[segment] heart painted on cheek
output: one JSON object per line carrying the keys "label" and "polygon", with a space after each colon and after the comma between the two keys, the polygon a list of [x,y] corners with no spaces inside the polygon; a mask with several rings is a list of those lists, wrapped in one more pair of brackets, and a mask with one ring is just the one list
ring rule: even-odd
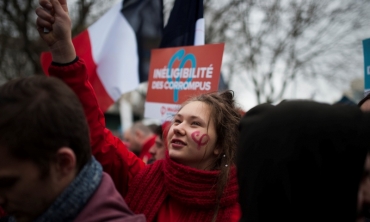
{"label": "heart painted on cheek", "polygon": [[197,149],[200,150],[201,146],[203,146],[207,144],[209,140],[209,135],[207,134],[202,134],[204,135],[200,136],[200,131],[196,131],[191,134],[192,139],[196,142],[198,146]]}

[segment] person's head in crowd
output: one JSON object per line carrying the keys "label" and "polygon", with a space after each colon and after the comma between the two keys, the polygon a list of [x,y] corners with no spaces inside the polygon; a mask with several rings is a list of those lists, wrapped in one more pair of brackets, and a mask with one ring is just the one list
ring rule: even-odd
{"label": "person's head in crowd", "polygon": [[122,139],[123,142],[126,146],[127,144],[128,149],[130,147],[130,143],[132,136],[131,132],[132,130],[132,126],[128,128],[123,132]]}
{"label": "person's head in crowd", "polygon": [[123,136],[123,140],[129,144],[129,149],[137,155],[139,156],[142,150],[143,146],[147,141],[147,140],[153,136],[153,133],[151,129],[140,121],[136,121],[130,128],[125,131]]}
{"label": "person's head in crowd", "polygon": [[222,194],[223,188],[227,182],[230,170],[234,164],[237,141],[238,129],[238,123],[240,119],[239,109],[236,107],[232,91],[224,91],[219,93],[213,93],[203,94],[192,98],[183,104],[176,115],[174,117],[173,122],[168,132],[167,138],[169,158],[177,162],[201,170],[221,170],[218,183],[219,198]]}
{"label": "person's head in crowd", "polygon": [[240,192],[239,200],[242,212],[241,222],[294,221],[362,221],[369,211],[370,198],[370,163],[368,135],[370,135],[370,114],[362,112],[357,107],[345,106],[338,106],[306,101],[286,101],[275,106],[268,104],[259,105],[251,109],[241,120],[237,159],[238,177]]}
{"label": "person's head in crowd", "polygon": [[0,199],[0,205],[9,215],[13,215],[17,221],[32,221],[42,214],[74,179],[81,170],[91,159],[88,127],[86,122],[81,104],[75,94],[61,81],[55,78],[48,78],[44,76],[34,77],[12,80],[0,87]]}
{"label": "person's head in crowd", "polygon": [[156,134],[157,127],[159,126],[159,125],[155,123],[152,123],[147,125],[148,127],[152,132],[152,133]]}
{"label": "person's head in crowd", "polygon": [[156,136],[154,145],[149,149],[149,153],[153,156],[151,158],[148,162],[149,164],[154,162],[158,160],[165,159],[166,151],[167,150],[163,141],[163,137],[162,139],[163,134],[163,130],[161,125],[159,125],[154,131],[154,133]]}
{"label": "person's head in crowd", "polygon": [[362,111],[370,112],[370,93],[364,97],[358,104],[358,105]]}

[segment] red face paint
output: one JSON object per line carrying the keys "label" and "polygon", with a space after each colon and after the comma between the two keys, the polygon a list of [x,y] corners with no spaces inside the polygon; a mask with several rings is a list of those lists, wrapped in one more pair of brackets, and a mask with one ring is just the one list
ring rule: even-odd
{"label": "red face paint", "polygon": [[196,142],[198,146],[197,149],[200,150],[201,146],[205,145],[207,144],[209,140],[209,135],[207,134],[202,134],[204,135],[200,136],[200,131],[196,131],[191,134],[192,139]]}

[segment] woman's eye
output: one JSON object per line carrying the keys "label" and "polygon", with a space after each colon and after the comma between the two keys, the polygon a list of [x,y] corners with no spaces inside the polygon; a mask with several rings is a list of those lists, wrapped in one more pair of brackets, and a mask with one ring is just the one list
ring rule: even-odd
{"label": "woman's eye", "polygon": [[175,119],[174,122],[175,123],[179,124],[180,123],[182,122],[178,119]]}
{"label": "woman's eye", "polygon": [[192,122],[192,125],[195,125],[199,126],[202,125],[198,122]]}

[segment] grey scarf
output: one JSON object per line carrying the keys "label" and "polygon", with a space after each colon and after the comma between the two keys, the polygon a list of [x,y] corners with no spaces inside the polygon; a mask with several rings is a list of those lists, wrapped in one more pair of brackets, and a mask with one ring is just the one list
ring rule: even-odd
{"label": "grey scarf", "polygon": [[[95,191],[99,185],[101,181],[102,177],[102,169],[101,164],[97,162],[93,156],[91,160],[85,165],[77,176],[73,181],[43,214],[37,218],[34,222],[63,222],[72,221],[76,218],[79,213],[83,208],[91,196]],[[8,222],[16,222],[15,218],[10,217]]]}

